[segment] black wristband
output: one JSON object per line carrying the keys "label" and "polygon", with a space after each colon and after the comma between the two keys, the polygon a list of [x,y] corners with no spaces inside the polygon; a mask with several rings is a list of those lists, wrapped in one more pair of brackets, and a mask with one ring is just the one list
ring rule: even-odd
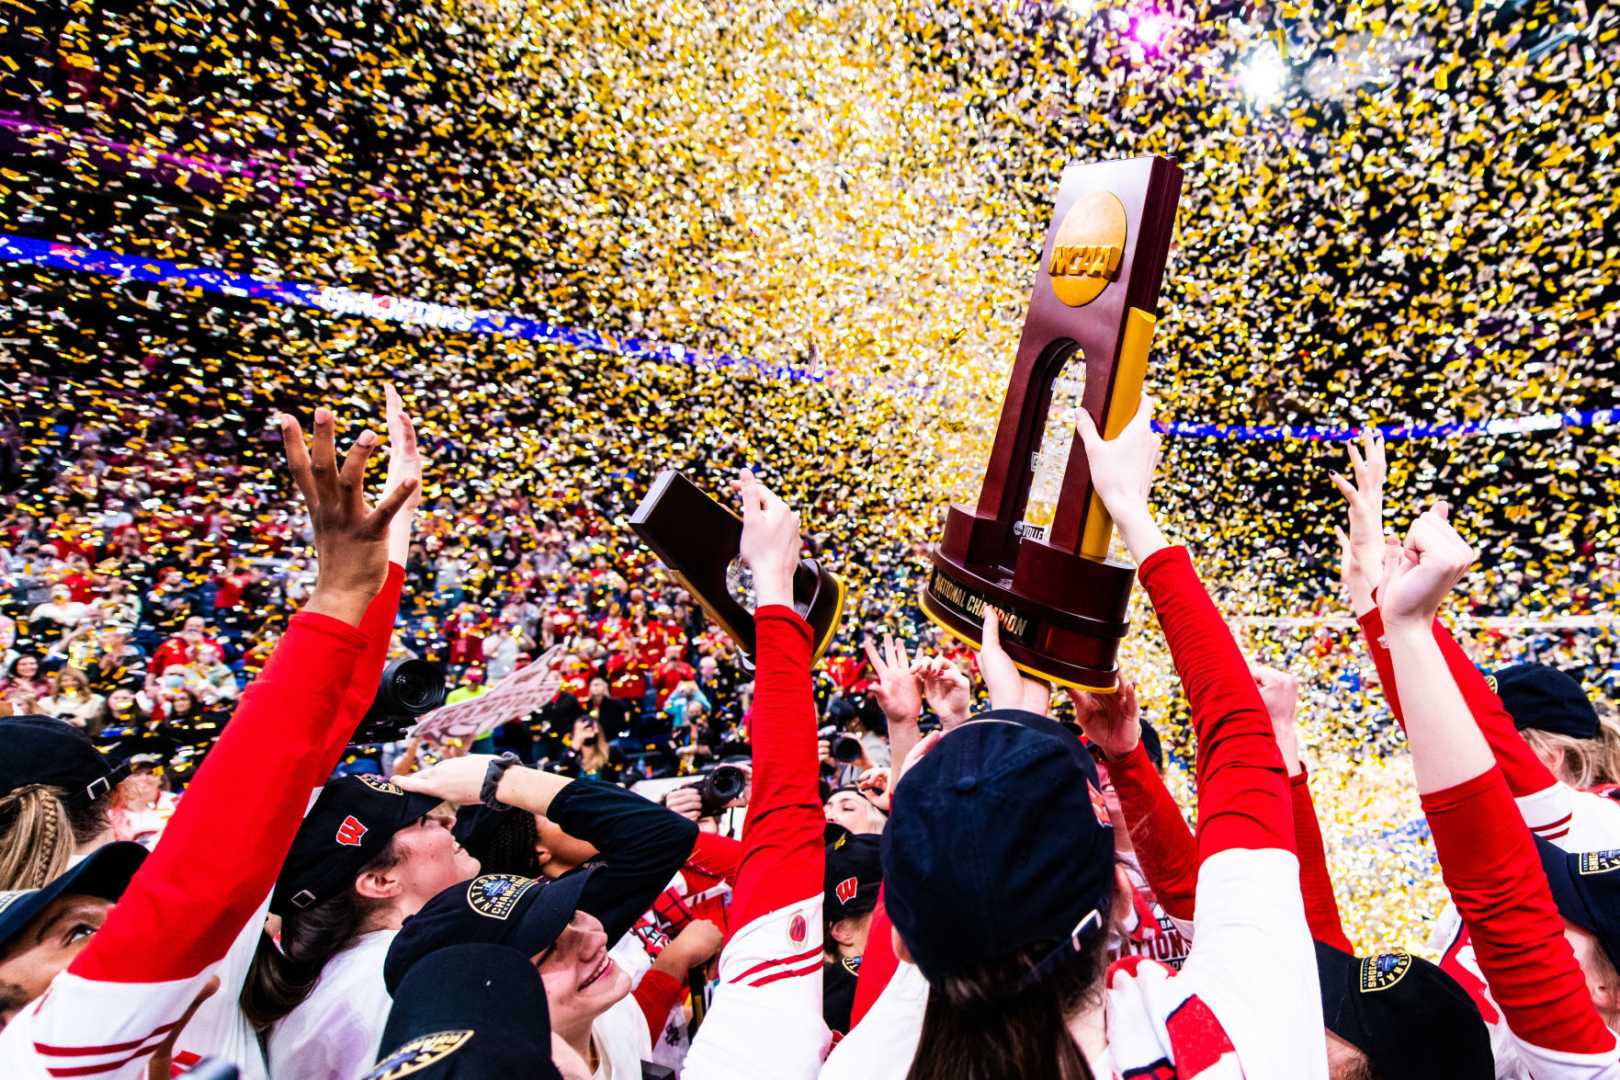
{"label": "black wristband", "polygon": [[501,779],[509,768],[520,763],[519,756],[509,751],[496,757],[489,763],[480,791],[481,803],[490,810],[498,812],[508,810],[508,806],[498,801],[496,794]]}

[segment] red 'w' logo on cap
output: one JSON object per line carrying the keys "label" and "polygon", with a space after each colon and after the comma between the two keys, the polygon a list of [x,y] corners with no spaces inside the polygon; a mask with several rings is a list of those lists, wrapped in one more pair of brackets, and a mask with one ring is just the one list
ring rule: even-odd
{"label": "red 'w' logo on cap", "polygon": [[846,905],[856,896],[859,885],[858,879],[852,876],[843,880],[836,885],[835,893],[840,903]]}
{"label": "red 'w' logo on cap", "polygon": [[336,839],[339,844],[347,846],[360,846],[362,838],[368,830],[358,819],[351,815],[345,818],[338,828],[336,834]]}

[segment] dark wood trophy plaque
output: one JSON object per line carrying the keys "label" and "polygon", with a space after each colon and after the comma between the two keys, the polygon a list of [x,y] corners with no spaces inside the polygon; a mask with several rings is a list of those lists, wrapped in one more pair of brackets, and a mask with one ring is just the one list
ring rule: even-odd
{"label": "dark wood trophy plaque", "polygon": [[1107,559],[1113,524],[1092,489],[1084,448],[1075,423],[1079,407],[1088,411],[1105,437],[1113,437],[1136,415],[1181,185],[1181,170],[1168,158],[1148,157],[1065,168],[977,506],[949,506],[941,539],[931,552],[932,570],[920,596],[924,613],[952,634],[977,646],[986,602],[1003,612],[1001,641],[1021,670],[1059,684],[1105,693],[1117,689],[1116,657],[1136,568]]}
{"label": "dark wood trophy plaque", "polygon": [[[729,575],[740,549],[743,523],[735,512],[711,498],[675,469],[666,469],[659,474],[629,521],[633,529],[679,581],[752,661],[756,647],[753,610],[733,593]],[[814,658],[819,659],[833,637],[842,613],[846,588],[841,578],[810,557],[801,560],[794,578],[794,608],[810,624],[814,637]]]}

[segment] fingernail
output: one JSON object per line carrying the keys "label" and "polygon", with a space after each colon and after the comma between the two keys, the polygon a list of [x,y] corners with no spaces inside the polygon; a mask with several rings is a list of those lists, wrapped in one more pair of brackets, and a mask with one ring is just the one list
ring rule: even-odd
{"label": "fingernail", "polygon": [[368,429],[362,432],[356,441],[363,446],[370,446],[376,442],[377,438],[374,432]]}

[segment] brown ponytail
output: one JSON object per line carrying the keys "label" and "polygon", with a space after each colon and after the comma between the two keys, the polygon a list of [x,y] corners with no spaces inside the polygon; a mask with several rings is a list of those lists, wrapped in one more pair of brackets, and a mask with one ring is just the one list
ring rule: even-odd
{"label": "brown ponytail", "polygon": [[917,1049],[907,1080],[1000,1080],[1012,1076],[1025,1080],[1094,1080],[1094,1075],[1067,1027],[1068,1018],[1086,1006],[1101,1007],[1102,983],[1108,936],[1099,933],[1075,956],[1032,986],[1024,985],[1025,975],[1054,947],[1046,944],[1026,948],[965,974],[930,981],[930,989]]}
{"label": "brown ponytail", "polygon": [[26,785],[0,797],[0,890],[35,889],[43,887],[66,870],[76,847],[73,822],[59,788],[41,785]]}
{"label": "brown ponytail", "polygon": [[[300,911],[290,912],[282,917],[280,947],[263,932],[238,999],[243,1012],[255,1029],[263,1032],[302,1003],[313,990],[326,963],[364,931],[369,918],[387,903],[359,896],[352,885],[342,893]],[[397,864],[399,858],[392,844],[362,869],[361,874],[387,871]]]}

